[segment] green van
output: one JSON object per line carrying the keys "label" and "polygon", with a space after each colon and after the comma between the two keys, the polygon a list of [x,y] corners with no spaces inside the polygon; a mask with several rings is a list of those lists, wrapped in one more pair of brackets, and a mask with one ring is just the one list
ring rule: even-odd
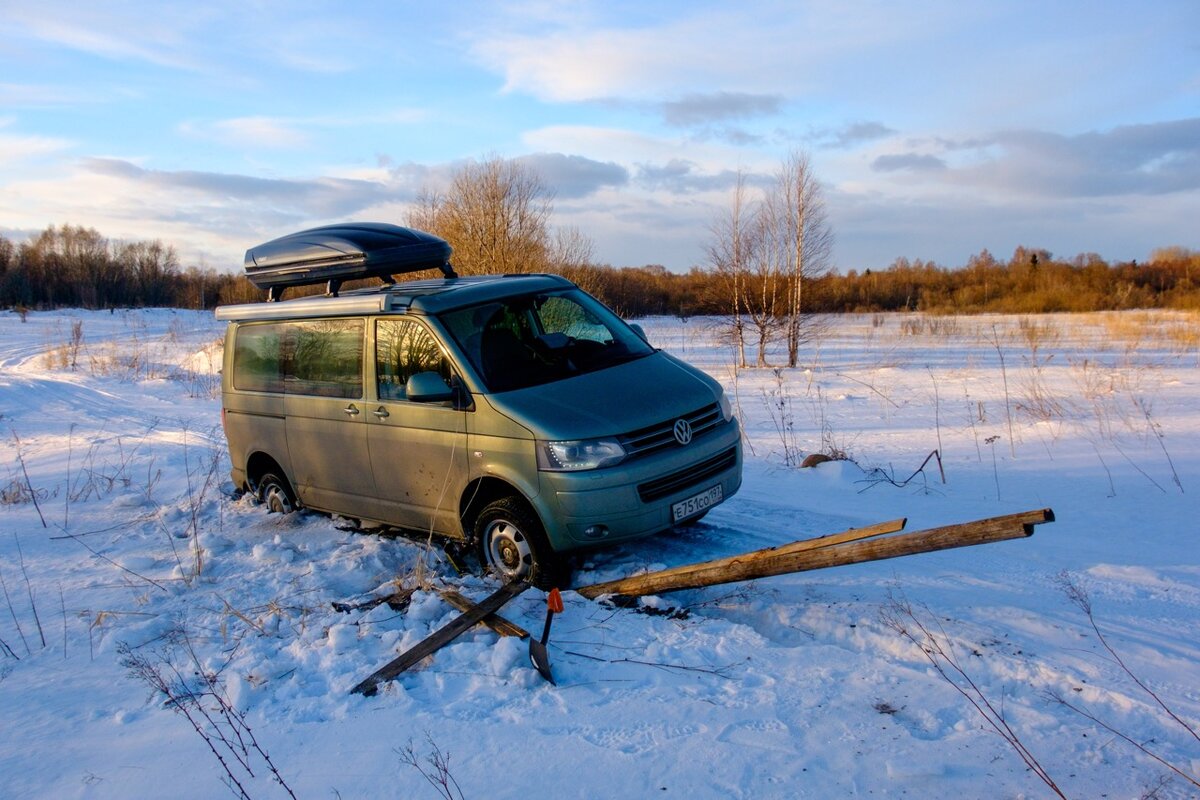
{"label": "green van", "polygon": [[[221,409],[236,485],[252,491],[274,512],[302,506],[380,525],[432,533],[477,548],[482,562],[506,579],[529,579],[541,586],[566,585],[566,552],[638,538],[694,521],[739,490],[742,464],[739,426],[719,384],[701,371],[655,348],[604,305],[562,277],[550,275],[448,277],[339,292],[327,264],[318,271],[307,267],[274,286],[315,282],[314,273],[331,283],[328,296],[281,300],[272,288],[273,302],[219,307],[216,313],[227,325]],[[361,223],[300,233],[365,259],[360,233],[431,236],[403,228]],[[268,260],[260,247],[247,253],[247,273]],[[407,271],[392,264],[374,268],[376,274]]]}

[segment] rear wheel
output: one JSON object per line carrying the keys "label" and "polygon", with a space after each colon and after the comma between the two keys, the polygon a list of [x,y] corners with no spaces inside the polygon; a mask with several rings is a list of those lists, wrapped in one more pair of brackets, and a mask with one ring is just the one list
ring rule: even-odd
{"label": "rear wheel", "polygon": [[276,473],[268,471],[259,479],[256,490],[256,495],[259,501],[267,507],[268,513],[277,513],[286,514],[295,510],[296,506],[295,496],[287,480]]}
{"label": "rear wheel", "polygon": [[481,563],[506,581],[526,580],[543,589],[566,586],[569,570],[565,560],[551,548],[540,521],[523,500],[514,496],[507,496],[491,502],[481,510],[474,524],[475,537],[480,549]]}

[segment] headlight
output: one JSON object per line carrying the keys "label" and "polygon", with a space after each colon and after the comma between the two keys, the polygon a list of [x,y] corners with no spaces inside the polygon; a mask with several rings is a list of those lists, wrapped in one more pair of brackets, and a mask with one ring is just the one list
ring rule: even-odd
{"label": "headlight", "polygon": [[720,410],[724,421],[729,422],[733,417],[733,407],[727,395],[722,390],[719,400]]}
{"label": "headlight", "polygon": [[544,471],[575,471],[595,469],[616,464],[624,458],[626,452],[616,439],[594,439],[571,441],[539,441],[537,451],[538,468]]}

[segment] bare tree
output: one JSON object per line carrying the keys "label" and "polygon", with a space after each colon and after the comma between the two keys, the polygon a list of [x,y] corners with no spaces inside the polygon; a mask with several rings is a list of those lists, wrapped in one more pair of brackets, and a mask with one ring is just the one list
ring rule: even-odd
{"label": "bare tree", "polygon": [[747,201],[745,175],[739,172],[731,207],[712,224],[708,256],[724,302],[730,309],[730,327],[738,352],[738,366],[746,366],[744,339],[748,327],[755,332],[758,348],[756,366],[766,367],[768,347],[781,329],[785,335],[789,367],[797,366],[800,345],[817,333],[817,317],[805,311],[805,284],[827,272],[832,250],[832,233],[827,220],[821,188],[806,152],[796,150],[784,161],[761,201],[752,205]]}
{"label": "bare tree", "polygon": [[743,283],[742,304],[747,322],[757,336],[757,367],[768,367],[767,350],[784,321],[786,289],[786,250],[777,234],[778,222],[775,214],[776,208],[769,201],[757,206],[749,228],[750,238],[746,250],[748,258],[748,269]]}
{"label": "bare tree", "polygon": [[533,169],[519,162],[494,156],[480,162],[468,162],[454,174],[449,187],[444,194],[423,190],[408,216],[408,224],[445,238],[454,249],[453,263],[460,274],[544,272],[551,263],[552,245],[548,223],[552,208],[552,193]]}
{"label": "bare tree", "polygon": [[729,330],[737,352],[737,366],[744,369],[747,365],[745,350],[745,323],[743,309],[743,297],[752,246],[753,234],[752,230],[753,212],[747,210],[745,173],[738,171],[731,204],[727,212],[716,218],[710,227],[711,238],[706,248],[709,263],[717,279],[720,295],[718,302],[729,310]]}
{"label": "bare tree", "polygon": [[805,311],[804,294],[806,283],[828,272],[834,237],[828,223],[821,185],[818,181],[809,156],[805,151],[792,151],[776,175],[776,183],[765,204],[770,211],[772,236],[787,264],[786,270],[788,277],[785,328],[789,367],[797,366],[800,345],[817,333],[815,316]]}

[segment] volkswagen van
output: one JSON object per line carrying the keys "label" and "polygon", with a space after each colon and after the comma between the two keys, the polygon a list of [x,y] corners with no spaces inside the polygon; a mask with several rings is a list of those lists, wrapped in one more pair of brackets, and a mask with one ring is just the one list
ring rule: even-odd
{"label": "volkswagen van", "polygon": [[[359,223],[303,231],[248,251],[246,275],[270,293],[271,302],[224,306],[216,314],[226,322],[221,409],[235,484],[254,493],[270,511],[285,512],[301,506],[383,526],[431,533],[476,549],[482,563],[506,579],[527,579],[545,587],[566,584],[570,551],[636,539],[694,521],[739,490],[742,464],[739,427],[720,385],[706,374],[654,346],[607,307],[562,277],[551,275],[454,276],[448,245],[430,234],[390,225]],[[288,286],[327,282],[327,296],[281,299]],[[437,279],[393,283],[392,274],[432,267],[443,272]],[[340,281],[371,274],[385,281],[379,286],[340,292]]]}

